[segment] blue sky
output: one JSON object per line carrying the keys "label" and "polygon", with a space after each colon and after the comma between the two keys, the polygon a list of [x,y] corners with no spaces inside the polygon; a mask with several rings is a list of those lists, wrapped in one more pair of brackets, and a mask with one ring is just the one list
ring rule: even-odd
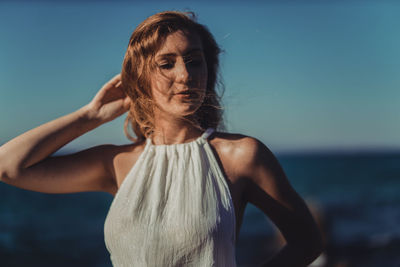
{"label": "blue sky", "polygon": [[[238,132],[258,138],[274,151],[400,149],[400,16],[400,5],[392,1],[333,1],[323,4],[315,1],[248,3],[208,2],[198,3],[194,1],[141,3],[126,1],[110,3],[105,1],[69,2],[5,2],[0,3],[0,143],[4,143],[13,137],[40,124],[73,111],[90,101],[101,85],[119,71],[131,32],[146,17],[162,10],[190,10],[196,12],[199,22],[207,25],[224,51],[221,57],[221,71],[225,85],[224,104],[228,131]],[[69,144],[66,148],[76,150],[103,143],[123,144],[128,142],[123,133],[123,118],[119,118],[85,135]]]}

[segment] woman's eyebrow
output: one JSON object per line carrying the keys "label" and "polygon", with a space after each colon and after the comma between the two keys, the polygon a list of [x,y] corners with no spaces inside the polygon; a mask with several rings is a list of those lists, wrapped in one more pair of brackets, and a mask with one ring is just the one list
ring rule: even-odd
{"label": "woman's eyebrow", "polygon": [[[185,52],[184,56],[186,56],[190,54],[199,53],[203,52],[203,49],[199,48],[193,48],[191,49],[186,52]],[[157,55],[157,58],[162,58],[175,57],[178,55],[175,53],[165,53],[163,54]]]}

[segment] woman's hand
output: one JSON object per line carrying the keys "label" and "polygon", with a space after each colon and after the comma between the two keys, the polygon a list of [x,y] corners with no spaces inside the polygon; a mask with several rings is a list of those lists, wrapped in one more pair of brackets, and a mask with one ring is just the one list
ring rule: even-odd
{"label": "woman's hand", "polygon": [[90,103],[83,108],[85,108],[90,119],[94,119],[99,121],[103,123],[110,121],[116,118],[124,113],[129,110],[130,104],[130,99],[124,92],[122,86],[121,79],[121,75],[119,74],[115,76],[105,84],[103,86],[98,92]]}

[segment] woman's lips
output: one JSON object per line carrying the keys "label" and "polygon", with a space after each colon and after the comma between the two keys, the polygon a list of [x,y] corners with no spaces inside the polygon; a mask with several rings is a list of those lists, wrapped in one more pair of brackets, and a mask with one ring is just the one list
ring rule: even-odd
{"label": "woman's lips", "polygon": [[183,90],[176,93],[177,94],[188,94],[192,92],[191,90]]}
{"label": "woman's lips", "polygon": [[189,91],[183,91],[176,94],[176,95],[184,97],[187,96],[185,97],[194,96],[197,94],[195,92]]}

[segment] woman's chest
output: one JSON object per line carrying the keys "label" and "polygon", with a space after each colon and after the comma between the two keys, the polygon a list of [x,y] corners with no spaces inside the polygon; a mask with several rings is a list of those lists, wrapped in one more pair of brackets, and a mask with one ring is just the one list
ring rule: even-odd
{"label": "woman's chest", "polygon": [[[116,179],[118,191],[123,191],[121,185],[125,184],[130,175],[137,176],[136,172],[148,172],[147,177],[133,177],[129,183],[131,188],[128,196],[126,197],[132,205],[137,203],[136,210],[153,205],[152,210],[158,209],[152,214],[161,214],[160,207],[171,207],[175,210],[185,213],[191,213],[195,208],[198,212],[203,208],[209,206],[216,205],[216,203],[207,203],[210,201],[219,202],[218,198],[224,197],[227,199],[231,198],[234,210],[236,221],[236,232],[239,232],[240,227],[245,207],[245,202],[243,198],[245,183],[244,179],[240,179],[234,167],[235,163],[223,147],[214,145],[210,141],[210,147],[212,154],[208,155],[208,159],[216,168],[211,179],[205,177],[210,168],[208,166],[203,173],[196,171],[191,172],[190,170],[197,170],[204,163],[191,159],[186,159],[196,164],[191,167],[185,164],[180,167],[174,166],[174,160],[166,158],[166,162],[152,162],[152,157],[139,163],[144,166],[138,170],[137,161],[143,151],[143,147],[138,151],[124,154],[116,160]],[[164,171],[159,178],[153,177],[157,170],[163,169]],[[132,171],[132,165],[137,170]],[[223,177],[217,177],[219,172]],[[131,212],[135,207],[131,206]],[[164,164],[165,168],[160,168]]]}
{"label": "woman's chest", "polygon": [[[192,235],[197,234],[199,241],[219,236],[226,240],[233,241],[235,229],[234,215],[235,211],[233,207],[228,184],[215,165],[207,166],[208,159],[201,162],[186,160],[177,163],[174,158],[161,157],[166,161],[155,161],[151,153],[147,159],[147,155],[142,156],[121,184],[112,204],[107,217],[105,231],[115,231],[112,229],[119,229],[113,236],[117,235],[121,237],[128,236],[139,238],[145,229],[154,234],[154,240],[171,240],[171,235],[175,236],[179,229]],[[186,236],[176,241],[180,244],[185,242]]]}

